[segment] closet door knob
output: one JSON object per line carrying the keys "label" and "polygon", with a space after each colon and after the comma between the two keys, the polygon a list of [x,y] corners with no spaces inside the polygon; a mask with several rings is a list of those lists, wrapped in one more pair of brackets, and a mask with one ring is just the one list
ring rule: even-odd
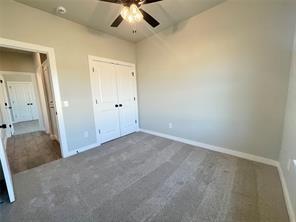
{"label": "closet door knob", "polygon": [[124,105],[120,104],[119,103],[119,107],[122,107]]}
{"label": "closet door knob", "polygon": [[118,104],[115,104],[115,107],[118,108]]}

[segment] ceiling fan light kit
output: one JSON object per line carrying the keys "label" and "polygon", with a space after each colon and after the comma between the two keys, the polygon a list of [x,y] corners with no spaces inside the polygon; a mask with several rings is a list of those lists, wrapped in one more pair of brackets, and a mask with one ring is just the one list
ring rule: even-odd
{"label": "ceiling fan light kit", "polygon": [[111,27],[118,27],[121,23],[124,20],[131,24],[136,22],[140,22],[144,20],[154,28],[158,26],[160,23],[149,14],[141,8],[142,5],[149,4],[161,1],[163,0],[100,0],[100,1],[118,4],[122,4],[122,8],[120,14],[111,25]]}
{"label": "ceiling fan light kit", "polygon": [[142,21],[143,17],[143,16],[136,4],[132,4],[130,7],[126,6],[123,7],[120,14],[124,20],[128,21],[130,23],[138,22]]}

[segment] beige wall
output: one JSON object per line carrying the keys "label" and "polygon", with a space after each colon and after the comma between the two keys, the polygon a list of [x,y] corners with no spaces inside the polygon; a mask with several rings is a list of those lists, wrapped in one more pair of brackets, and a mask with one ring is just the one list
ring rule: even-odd
{"label": "beige wall", "polygon": [[[69,149],[71,150],[95,143],[95,129],[91,96],[90,81],[88,65],[88,55],[105,57],[135,63],[136,59],[134,44],[88,28],[58,17],[10,0],[0,0],[0,36],[6,38],[43,45],[54,48],[57,60],[58,76],[60,85],[62,100],[68,100],[70,106],[64,109],[64,113],[67,137]],[[84,131],[88,131],[89,137],[84,139],[83,135]]]}
{"label": "beige wall", "polygon": [[[281,143],[281,137],[290,66],[294,26],[291,5],[274,2],[249,3],[240,1],[227,1],[203,13],[183,22],[137,44],[138,89],[139,93],[140,120],[141,128],[152,130],[208,144],[257,155],[277,160]],[[169,122],[173,123],[173,128],[169,129]]]}
{"label": "beige wall", "polygon": [[35,72],[35,71],[32,54],[27,54],[14,52],[0,51],[0,71],[8,71],[27,72]]}
{"label": "beige wall", "polygon": [[5,74],[5,71],[3,76],[5,81],[8,82],[32,82],[32,77],[30,75],[18,74]]}
{"label": "beige wall", "polygon": [[283,132],[282,149],[280,155],[280,162],[288,188],[294,212],[295,215],[296,211],[296,167],[293,163],[293,160],[296,160],[296,136],[295,138],[296,132],[296,36],[295,34],[293,57],[291,67],[290,80],[286,110],[285,124]]}

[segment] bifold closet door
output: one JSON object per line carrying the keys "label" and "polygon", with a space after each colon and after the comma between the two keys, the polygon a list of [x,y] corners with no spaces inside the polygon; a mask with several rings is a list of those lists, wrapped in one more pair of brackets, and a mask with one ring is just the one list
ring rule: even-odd
{"label": "bifold closet door", "polygon": [[29,104],[30,97],[29,99],[28,84],[26,83],[16,83],[10,82],[12,83],[7,83],[8,87],[9,95],[12,107],[13,116],[14,118],[14,122],[16,122],[27,121],[32,120],[32,116]]}
{"label": "bifold closet door", "polygon": [[93,86],[93,92],[96,94],[95,99],[95,113],[96,123],[100,126],[97,126],[97,130],[100,136],[101,143],[103,143],[119,137],[120,137],[120,131],[118,107],[117,82],[116,68],[112,64],[100,62],[94,63]]}
{"label": "bifold closet door", "polygon": [[27,86],[27,91],[26,89],[27,96],[27,100],[28,98],[27,104],[31,104],[29,106],[32,120],[35,120],[39,118],[38,110],[37,108],[36,99],[34,91],[34,87],[32,83],[28,83]]}
{"label": "bifold closet door", "polygon": [[136,88],[135,84],[135,76],[134,71],[131,67],[119,65],[116,65],[117,79],[118,100],[119,106],[119,110],[120,130],[121,136],[122,136],[135,132],[137,124],[136,116],[135,89]]}
{"label": "bifold closet door", "polygon": [[109,63],[105,62],[93,61],[92,64],[91,81],[93,97],[95,106],[94,107],[94,112],[96,124],[96,129],[98,138],[102,144],[103,143],[131,133],[136,131],[137,127],[136,85],[136,80],[134,67]]}

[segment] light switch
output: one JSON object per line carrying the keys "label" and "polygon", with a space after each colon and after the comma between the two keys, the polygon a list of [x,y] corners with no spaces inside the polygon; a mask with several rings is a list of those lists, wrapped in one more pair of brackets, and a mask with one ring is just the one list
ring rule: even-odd
{"label": "light switch", "polygon": [[69,101],[63,101],[64,108],[65,107],[69,107]]}

